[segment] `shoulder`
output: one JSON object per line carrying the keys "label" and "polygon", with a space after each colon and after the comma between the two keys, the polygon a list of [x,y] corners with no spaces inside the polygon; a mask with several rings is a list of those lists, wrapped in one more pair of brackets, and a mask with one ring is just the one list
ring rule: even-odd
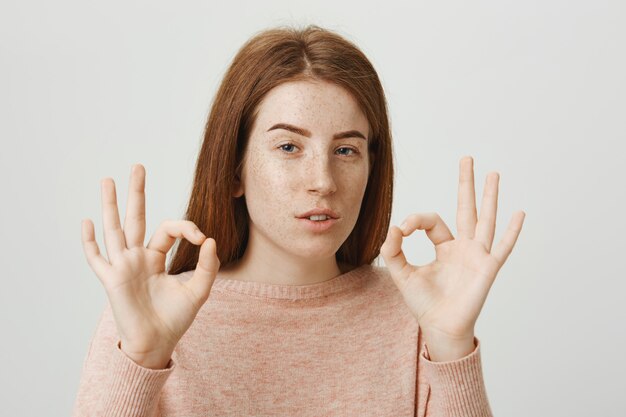
{"label": "shoulder", "polygon": [[371,307],[384,312],[399,323],[405,323],[414,324],[414,317],[408,307],[402,293],[399,289],[386,266],[367,265],[363,267],[363,273],[368,275],[365,286],[367,289],[367,296]]}
{"label": "shoulder", "polygon": [[365,264],[357,268],[359,269],[365,274],[381,279],[387,279],[387,278],[391,279],[390,274],[386,266],[381,266],[373,264]]}
{"label": "shoulder", "polygon": [[394,295],[401,295],[393,280],[387,267],[371,264],[365,264],[357,268],[360,274],[365,276],[370,283],[384,292]]}

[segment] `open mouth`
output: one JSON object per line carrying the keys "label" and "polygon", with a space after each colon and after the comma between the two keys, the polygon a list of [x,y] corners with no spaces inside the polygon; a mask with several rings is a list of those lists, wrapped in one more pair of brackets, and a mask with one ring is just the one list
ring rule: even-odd
{"label": "open mouth", "polygon": [[[310,218],[300,218],[298,219],[300,223],[309,230],[315,232],[321,232],[325,231],[329,229],[336,223],[337,223],[338,219],[331,218],[326,216],[312,216],[313,220]],[[319,218],[321,220],[315,220]]]}

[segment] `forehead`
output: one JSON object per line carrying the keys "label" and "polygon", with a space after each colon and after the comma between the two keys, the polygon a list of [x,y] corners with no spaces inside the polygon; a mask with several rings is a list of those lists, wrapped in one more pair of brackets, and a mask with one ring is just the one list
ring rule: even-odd
{"label": "forehead", "polygon": [[368,121],[351,93],[344,88],[330,82],[302,80],[286,82],[275,87],[267,93],[258,106],[255,124],[260,128],[266,128],[276,123],[291,123],[295,125],[300,125],[314,132],[326,133],[322,130],[359,129],[369,135]]}

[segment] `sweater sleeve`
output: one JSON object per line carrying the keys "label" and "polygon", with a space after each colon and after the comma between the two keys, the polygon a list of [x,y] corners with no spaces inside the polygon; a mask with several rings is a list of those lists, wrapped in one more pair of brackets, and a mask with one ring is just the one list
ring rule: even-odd
{"label": "sweater sleeve", "polygon": [[110,417],[114,416],[125,417],[161,417],[157,407],[159,397],[166,380],[176,367],[175,361],[171,358],[165,369],[157,370],[143,367],[132,360],[121,350],[121,344],[109,302],[107,303],[90,342],[87,354],[83,362],[78,391],[75,399],[72,417]]}
{"label": "sweater sleeve", "polygon": [[421,343],[418,355],[418,379],[429,386],[427,398],[420,398],[421,402],[426,400],[424,417],[493,417],[488,400],[483,377],[480,350],[480,340],[474,337],[475,349],[467,355],[454,361],[438,362],[431,361],[426,343]]}

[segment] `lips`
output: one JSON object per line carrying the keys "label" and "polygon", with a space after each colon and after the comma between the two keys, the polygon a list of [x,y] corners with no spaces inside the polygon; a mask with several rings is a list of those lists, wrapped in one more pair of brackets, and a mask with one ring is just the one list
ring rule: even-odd
{"label": "lips", "polygon": [[338,214],[331,209],[327,208],[314,208],[316,209],[309,210],[309,211],[297,216],[299,218],[307,218],[314,215],[326,215],[332,219],[336,219],[340,217]]}
{"label": "lips", "polygon": [[313,221],[306,218],[299,218],[299,224],[304,227],[310,232],[315,233],[321,233],[329,231],[339,220],[330,218],[326,220],[320,221]]}

